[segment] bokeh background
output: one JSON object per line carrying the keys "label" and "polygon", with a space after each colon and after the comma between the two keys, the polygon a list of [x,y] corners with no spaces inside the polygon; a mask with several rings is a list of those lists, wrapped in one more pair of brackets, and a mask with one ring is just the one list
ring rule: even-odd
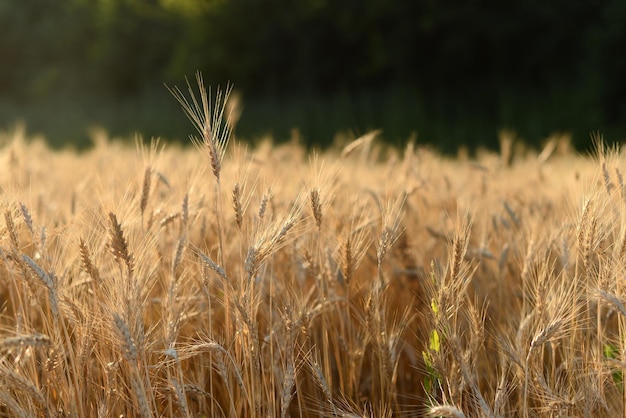
{"label": "bokeh background", "polygon": [[400,145],[411,137],[450,153],[460,145],[498,147],[498,130],[508,128],[533,145],[552,133],[571,132],[575,146],[585,148],[591,131],[600,131],[609,141],[620,141],[626,134],[626,2],[619,0],[517,0],[513,2],[472,0],[0,0],[0,129],[10,129],[22,120],[30,133],[42,133],[55,145],[73,144],[78,147],[89,144],[89,130],[100,125],[113,135],[132,136],[134,132],[184,141],[193,129],[164,85],[184,87],[186,75],[191,81],[196,71],[201,70],[208,85],[234,84],[243,105],[236,136],[253,140],[270,134],[279,142],[297,135],[305,145],[327,146],[339,131],[356,136],[377,128],[383,129],[382,139]]}

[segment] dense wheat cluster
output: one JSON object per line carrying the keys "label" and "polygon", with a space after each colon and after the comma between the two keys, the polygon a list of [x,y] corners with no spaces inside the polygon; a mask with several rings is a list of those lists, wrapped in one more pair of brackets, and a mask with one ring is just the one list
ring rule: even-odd
{"label": "dense wheat cluster", "polygon": [[190,104],[201,135],[196,150],[174,146],[130,147],[101,137],[88,153],[52,152],[40,141],[27,141],[20,132],[5,134],[0,152],[0,416],[49,416],[352,417],[415,416],[617,416],[624,412],[626,393],[622,378],[626,363],[625,269],[626,265],[626,155],[600,148],[595,157],[580,157],[568,150],[566,139],[553,137],[541,154],[517,148],[505,136],[501,154],[482,153],[475,159],[449,159],[412,144],[402,152],[381,152],[370,134],[342,148],[313,156],[297,145],[274,146],[268,141],[252,150],[217,134],[220,114],[194,113],[203,103]]}

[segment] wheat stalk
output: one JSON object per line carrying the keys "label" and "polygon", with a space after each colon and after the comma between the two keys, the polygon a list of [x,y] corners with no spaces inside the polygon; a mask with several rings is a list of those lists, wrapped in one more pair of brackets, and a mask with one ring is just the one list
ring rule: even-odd
{"label": "wheat stalk", "polygon": [[218,88],[215,100],[215,105],[213,106],[205,88],[203,78],[200,72],[197,72],[196,79],[200,95],[200,100],[199,102],[194,91],[187,80],[189,99],[176,87],[172,89],[168,87],[169,90],[180,103],[185,113],[194,125],[201,136],[203,140],[192,139],[197,144],[202,143],[206,148],[209,155],[209,159],[213,173],[219,184],[222,161],[230,138],[230,132],[228,120],[224,121],[224,113],[228,99],[232,90],[232,86],[228,85],[224,93]]}

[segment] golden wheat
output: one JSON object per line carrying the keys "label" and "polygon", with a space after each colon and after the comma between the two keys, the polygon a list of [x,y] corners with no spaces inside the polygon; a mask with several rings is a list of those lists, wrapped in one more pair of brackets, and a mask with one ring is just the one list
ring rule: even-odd
{"label": "golden wheat", "polygon": [[25,138],[23,130],[5,134],[0,152],[0,210],[5,214],[0,239],[0,416],[371,416],[623,416],[626,402],[626,292],[626,207],[622,174],[626,169],[626,152],[599,146],[595,158],[572,153],[564,136],[550,138],[540,154],[515,145],[515,136],[502,132],[502,153],[479,152],[475,158],[451,159],[412,143],[402,153],[376,144],[373,132],[342,148],[328,150],[310,159],[298,144],[276,145],[266,141],[251,149],[229,140],[222,95],[212,110],[205,94],[187,99],[177,90],[178,97],[201,135],[202,153],[170,143],[135,150],[99,132],[91,151],[51,151],[42,140]]}

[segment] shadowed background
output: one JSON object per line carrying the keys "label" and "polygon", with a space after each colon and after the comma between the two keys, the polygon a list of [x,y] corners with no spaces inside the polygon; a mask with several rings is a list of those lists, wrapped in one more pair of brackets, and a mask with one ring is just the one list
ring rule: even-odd
{"label": "shadowed background", "polygon": [[496,1],[264,0],[3,0],[0,5],[0,129],[8,129],[23,120],[29,132],[41,132],[55,145],[89,145],[89,129],[99,125],[114,135],[130,136],[137,131],[145,138],[157,136],[184,141],[193,129],[164,85],[184,87],[186,75],[193,81],[195,70],[202,70],[207,85],[217,86],[232,82],[242,101],[242,114],[235,134],[251,141],[270,134],[279,142],[297,135],[305,145],[326,146],[339,131],[355,136],[380,127],[383,141],[400,145],[415,134],[419,143],[430,143],[442,151],[453,152],[459,145],[497,147],[499,129],[511,129],[527,142],[535,145],[552,132],[570,132],[577,147],[587,147],[590,131],[600,131],[610,141],[620,141],[626,132],[626,54],[622,54],[626,39],[626,3],[618,0],[551,1],[523,0],[505,4]]}

